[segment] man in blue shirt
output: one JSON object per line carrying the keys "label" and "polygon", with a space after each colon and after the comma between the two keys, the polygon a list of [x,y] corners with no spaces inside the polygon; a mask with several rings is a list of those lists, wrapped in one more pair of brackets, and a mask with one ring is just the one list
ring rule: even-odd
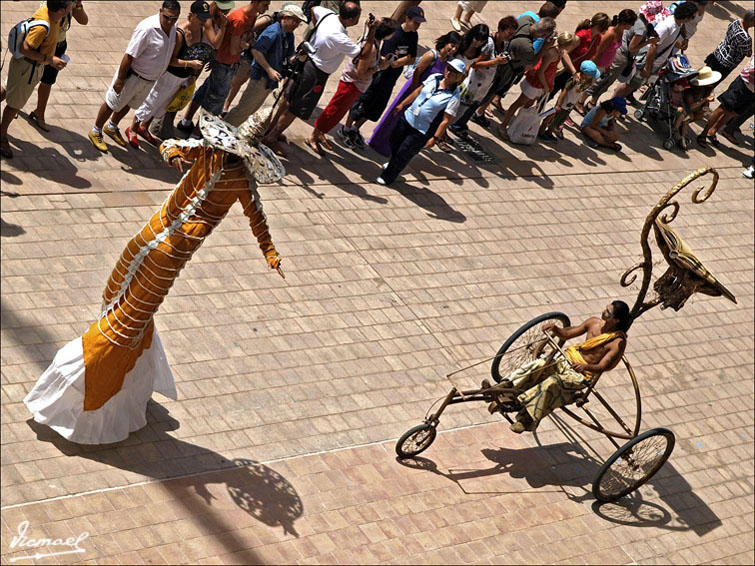
{"label": "man in blue shirt", "polygon": [[382,173],[376,183],[383,185],[390,185],[418,152],[424,148],[431,148],[438,139],[442,139],[448,127],[458,111],[460,98],[459,85],[464,81],[466,68],[465,63],[459,59],[449,62],[443,75],[439,73],[431,75],[393,110],[397,114],[401,113],[401,118],[390,138],[391,160],[383,166]]}
{"label": "man in blue shirt", "polygon": [[284,60],[294,55],[294,30],[306,19],[302,10],[296,4],[286,4],[279,14],[279,21],[267,27],[259,37],[251,50],[254,60],[248,85],[237,105],[226,114],[225,121],[235,126],[239,125],[260,108],[270,93],[278,86],[278,82],[283,78],[281,74]]}

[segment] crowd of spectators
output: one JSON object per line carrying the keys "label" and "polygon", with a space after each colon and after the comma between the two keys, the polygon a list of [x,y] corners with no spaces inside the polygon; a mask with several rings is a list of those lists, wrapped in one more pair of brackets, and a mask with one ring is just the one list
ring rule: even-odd
{"label": "crowd of spectators", "polygon": [[[428,20],[420,1],[399,1],[391,17],[364,17],[358,0],[287,2],[270,14],[270,0],[254,0],[237,7],[235,1],[194,1],[186,19],[179,23],[182,5],[174,0],[164,0],[157,14],[138,23],[110,84],[88,137],[99,151],[108,152],[103,133],[120,146],[139,149],[139,137],[154,146],[168,133],[199,136],[195,115],[200,107],[238,127],[273,97],[276,110],[262,142],[282,157],[287,154],[285,131],[297,117],[307,121],[316,108],[331,76],[343,67],[335,93],[320,114],[304,144],[321,156],[333,149],[328,133],[351,150],[364,151],[368,145],[388,159],[376,182],[392,184],[413,157],[425,147],[455,151],[449,133],[466,138],[470,121],[516,143],[556,143],[564,137],[564,126],[576,129],[590,145],[621,151],[617,121],[628,119],[627,105],[639,105],[656,86],[673,56],[684,52],[703,21],[710,2],[703,0],[672,2],[648,1],[636,11],[627,7],[614,14],[598,11],[572,29],[564,29],[557,21],[568,1],[546,0],[537,11],[502,17],[492,29],[485,23],[472,23],[473,14],[482,12],[488,2],[459,2],[449,31],[436,39],[433,47],[418,57],[418,29]],[[697,146],[719,145],[718,133],[731,144],[740,145],[736,132],[753,113],[753,52],[750,31],[755,25],[755,9],[730,22],[725,36],[689,81],[677,81],[667,89],[677,145],[686,152],[690,123],[705,121]],[[57,74],[67,66],[67,33],[73,22],[86,26],[89,19],[82,1],[49,0],[30,17],[8,67],[6,103],[0,122],[0,155],[13,157],[8,135],[10,124],[37,88],[37,105],[27,118],[41,130],[50,131],[44,115]],[[501,101],[516,84],[521,94],[504,110]],[[739,75],[718,96],[716,88],[734,71]],[[119,122],[134,108],[133,120],[121,135]],[[365,21],[362,37],[354,41],[348,32]],[[378,122],[367,141],[361,131],[368,121]],[[304,43],[296,46],[295,31],[305,22]],[[396,85],[403,74],[406,79],[391,102]],[[582,115],[581,124],[571,120],[572,111]],[[198,78],[206,68],[210,72],[200,86]],[[184,113],[173,128],[175,115],[185,108]],[[235,99],[243,84],[247,85],[236,104]],[[495,111],[503,115],[494,125]]]}

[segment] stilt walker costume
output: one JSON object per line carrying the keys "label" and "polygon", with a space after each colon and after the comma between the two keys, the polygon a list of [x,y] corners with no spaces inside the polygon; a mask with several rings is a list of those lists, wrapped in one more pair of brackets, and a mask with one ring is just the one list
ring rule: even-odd
{"label": "stilt walker costume", "polygon": [[251,131],[247,123],[239,130],[204,112],[200,118],[201,140],[168,140],[160,146],[164,159],[175,166],[177,160],[194,162],[162,206],[127,244],[103,291],[104,306],[99,317],[82,336],[64,346],[24,400],[37,422],[48,425],[69,440],[84,444],[116,443],[146,425],[146,405],[154,390],[173,399],[177,398],[175,384],[153,318],[182,268],[236,201],[241,203],[269,267],[280,271],[281,259],[272,243],[257,188],[257,182],[271,183],[282,178],[285,172],[280,162],[269,149],[238,133]]}

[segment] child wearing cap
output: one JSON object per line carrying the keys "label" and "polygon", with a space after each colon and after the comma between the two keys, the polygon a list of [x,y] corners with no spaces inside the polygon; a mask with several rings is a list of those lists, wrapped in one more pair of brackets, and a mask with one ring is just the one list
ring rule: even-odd
{"label": "child wearing cap", "polygon": [[580,69],[576,77],[570,77],[558,98],[555,107],[555,113],[544,122],[540,137],[548,141],[555,141],[563,138],[563,126],[579,99],[596,80],[600,79],[600,72],[596,64],[591,59],[580,63]]}
{"label": "child wearing cap", "polygon": [[600,146],[607,147],[616,151],[620,151],[623,147],[616,141],[620,138],[615,130],[615,123],[618,116],[627,114],[626,101],[623,97],[616,97],[604,102],[593,108],[586,114],[581,125],[581,131],[588,139],[591,146],[595,147]]}

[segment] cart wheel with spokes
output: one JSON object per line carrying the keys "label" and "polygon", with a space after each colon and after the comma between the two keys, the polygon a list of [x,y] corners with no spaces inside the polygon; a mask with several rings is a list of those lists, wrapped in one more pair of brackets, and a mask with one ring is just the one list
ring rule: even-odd
{"label": "cart wheel with spokes", "polygon": [[638,121],[642,121],[644,117],[644,110],[640,109],[638,109],[634,111],[634,116]]}
{"label": "cart wheel with spokes", "polygon": [[656,428],[647,431],[626,443],[620,448],[604,463],[593,482],[592,491],[597,500],[601,502],[613,502],[634,491],[644,484],[657,472],[670,456],[675,444],[675,437],[672,431],[664,428]]}
{"label": "cart wheel with spokes", "polygon": [[[544,348],[548,343],[541,330],[542,325],[547,322],[559,324],[563,327],[570,326],[570,319],[566,314],[559,312],[550,312],[536,317],[523,325],[506,340],[500,348],[492,362],[491,371],[492,378],[498,383],[512,370],[543,355],[548,348]],[[513,357],[505,363],[502,362],[508,352]]]}
{"label": "cart wheel with spokes", "polygon": [[669,138],[664,141],[663,144],[664,149],[669,150],[673,149],[674,145],[675,147],[675,142],[673,138]]}
{"label": "cart wheel with spokes", "polygon": [[436,436],[436,426],[429,423],[423,423],[410,429],[399,438],[396,445],[396,452],[400,459],[412,458],[427,449],[433,442]]}

